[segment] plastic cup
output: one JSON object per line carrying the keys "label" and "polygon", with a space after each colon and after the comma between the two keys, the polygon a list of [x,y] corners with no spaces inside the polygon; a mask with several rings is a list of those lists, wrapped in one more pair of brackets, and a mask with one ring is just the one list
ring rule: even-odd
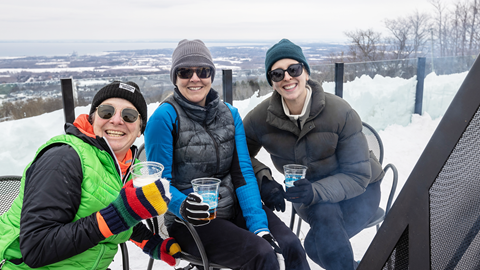
{"label": "plastic cup", "polygon": [[285,180],[285,184],[286,188],[293,187],[295,181],[305,178],[307,167],[303,165],[293,164],[288,164],[283,166],[284,170]]}
{"label": "plastic cup", "polygon": [[221,181],[216,178],[198,178],[191,181],[194,192],[198,193],[203,198],[203,202],[207,203],[210,206],[209,210],[210,216],[203,220],[211,220],[216,218],[216,211],[218,204],[218,192],[219,186]]}
{"label": "plastic cup", "polygon": [[133,184],[136,188],[144,186],[152,183],[161,178],[164,167],[161,163],[155,162],[147,161],[149,162],[139,162],[133,165],[130,170],[132,176]]}
{"label": "plastic cup", "polygon": [[167,179],[162,178],[162,174],[164,166],[158,162],[148,161],[146,162],[139,162],[135,164],[130,168],[130,172],[132,176],[133,186],[136,188],[142,187],[146,185],[150,184],[160,179],[163,185],[165,192],[165,196],[171,199],[171,195],[169,189],[170,185]]}

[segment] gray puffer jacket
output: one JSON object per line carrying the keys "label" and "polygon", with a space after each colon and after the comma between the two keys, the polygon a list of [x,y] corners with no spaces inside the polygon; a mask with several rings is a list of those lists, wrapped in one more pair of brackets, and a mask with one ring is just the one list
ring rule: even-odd
{"label": "gray puffer jacket", "polygon": [[251,111],[244,119],[244,123],[249,151],[256,176],[261,170],[270,169],[255,158],[262,146],[269,153],[277,170],[283,173],[283,164],[302,164],[308,166],[306,178],[313,183],[314,193],[314,198],[311,204],[322,202],[337,202],[355,197],[363,193],[368,185],[382,179],[384,174],[380,164],[374,155],[368,149],[368,145],[362,130],[362,122],[358,115],[345,100],[330,93],[325,93],[318,82],[309,79],[308,83],[312,90],[310,113],[301,131],[285,114],[282,106],[281,97],[276,91],[268,98]]}

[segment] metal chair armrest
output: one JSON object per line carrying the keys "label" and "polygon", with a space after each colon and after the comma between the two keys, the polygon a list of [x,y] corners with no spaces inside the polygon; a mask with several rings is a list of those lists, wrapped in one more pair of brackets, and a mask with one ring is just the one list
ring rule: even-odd
{"label": "metal chair armrest", "polygon": [[296,216],[298,216],[298,217],[297,229],[296,234],[298,238],[300,235],[300,231],[302,223],[302,218],[299,216],[297,214],[295,209],[293,205],[293,203],[291,203],[292,213],[291,211],[290,225],[290,229],[293,231],[295,220]]}
{"label": "metal chair armrest", "polygon": [[128,250],[126,244],[127,243],[123,243],[119,244],[121,249],[122,255],[122,257],[123,269],[128,270],[129,270],[129,259]]}
{"label": "metal chair armrest", "polygon": [[390,163],[385,166],[383,170],[386,173],[388,169],[391,169],[393,173],[392,185],[391,190],[389,195],[385,212],[385,215],[387,215],[391,207],[395,193],[398,181],[398,171],[396,167],[392,164]]}
{"label": "metal chair armrest", "polygon": [[204,269],[209,269],[210,265],[206,252],[203,246],[203,244],[198,234],[195,229],[189,222],[180,219],[176,219],[181,223],[185,225],[189,231],[193,238],[199,251],[203,264]]}

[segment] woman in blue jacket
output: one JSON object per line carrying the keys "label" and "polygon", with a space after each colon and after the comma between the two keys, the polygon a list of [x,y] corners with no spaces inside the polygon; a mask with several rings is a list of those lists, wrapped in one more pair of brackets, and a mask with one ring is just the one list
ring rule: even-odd
{"label": "woman in blue jacket", "polygon": [[[145,145],[148,160],[159,162],[165,166],[163,174],[170,182],[172,197],[165,220],[170,235],[175,238],[184,251],[199,255],[192,237],[184,226],[174,221],[178,217],[195,225],[210,260],[234,269],[279,269],[284,260],[287,269],[309,269],[305,253],[298,239],[272,211],[262,206],[257,182],[252,167],[246,143],[243,125],[237,109],[221,101],[217,92],[211,87],[215,74],[215,68],[210,52],[201,40],[181,40],[172,55],[171,80],[175,86],[173,95],[166,98],[150,118],[145,133]],[[214,177],[220,179],[219,200],[216,218],[210,221],[202,218],[208,217],[208,206],[192,189],[191,180],[203,177]]]}

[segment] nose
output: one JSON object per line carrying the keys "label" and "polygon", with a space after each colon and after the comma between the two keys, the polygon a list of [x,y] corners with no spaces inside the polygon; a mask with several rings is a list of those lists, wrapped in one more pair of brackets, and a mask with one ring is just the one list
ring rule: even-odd
{"label": "nose", "polygon": [[195,81],[200,81],[200,78],[198,77],[196,72],[195,71],[190,79],[190,81],[197,82]]}
{"label": "nose", "polygon": [[121,116],[121,111],[116,111],[114,115],[110,118],[110,122],[113,124],[118,125],[124,124],[124,122]]}
{"label": "nose", "polygon": [[290,74],[286,71],[284,71],[284,80],[286,81],[290,81],[288,80],[292,79],[292,75],[291,77]]}

